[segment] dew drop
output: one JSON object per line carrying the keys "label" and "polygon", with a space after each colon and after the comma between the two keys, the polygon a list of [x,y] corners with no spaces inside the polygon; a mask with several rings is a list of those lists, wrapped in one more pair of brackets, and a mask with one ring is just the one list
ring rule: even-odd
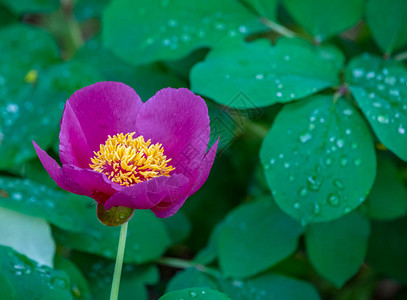
{"label": "dew drop", "polygon": [[13,193],[12,194],[12,198],[17,201],[23,200],[22,199],[23,197],[21,193],[17,192]]}
{"label": "dew drop", "polygon": [[351,116],[353,113],[351,109],[345,109],[344,111],[343,109],[343,114],[349,116]]}
{"label": "dew drop", "polygon": [[382,124],[387,124],[389,123],[389,119],[387,115],[380,115],[377,117],[377,121],[381,123]]}
{"label": "dew drop", "polygon": [[340,179],[337,179],[333,181],[334,185],[340,189],[343,190],[345,187],[343,183]]}
{"label": "dew drop", "polygon": [[303,197],[306,197],[308,195],[308,191],[307,188],[304,187],[299,190],[299,195]]}
{"label": "dew drop", "polygon": [[338,139],[336,143],[338,147],[338,148],[342,148],[344,145],[344,141],[342,139]]}
{"label": "dew drop", "polygon": [[291,182],[295,181],[295,176],[294,175],[290,175],[288,178],[289,181]]}
{"label": "dew drop", "polygon": [[340,165],[343,167],[345,167],[348,163],[348,159],[344,157],[342,157],[340,161]]}
{"label": "dew drop", "polygon": [[175,27],[179,24],[178,23],[176,20],[170,19],[167,23],[169,27]]}
{"label": "dew drop", "polygon": [[362,164],[362,160],[358,158],[354,160],[354,165],[358,167],[359,166]]}
{"label": "dew drop", "polygon": [[334,206],[338,206],[340,202],[340,201],[339,197],[335,194],[329,194],[327,200],[330,205]]}
{"label": "dew drop", "polygon": [[277,92],[276,95],[276,96],[280,98],[281,96],[282,98],[282,93],[281,92]]}
{"label": "dew drop", "polygon": [[312,135],[308,132],[306,132],[302,134],[299,137],[299,139],[301,143],[305,143],[309,142],[312,138]]}
{"label": "dew drop", "polygon": [[289,167],[290,169],[290,163],[286,162],[285,164],[284,162],[284,168],[288,169]]}
{"label": "dew drop", "polygon": [[325,159],[326,166],[327,165],[331,165],[332,163],[332,159],[328,157],[328,158]]}
{"label": "dew drop", "polygon": [[258,74],[256,74],[255,77],[257,80],[261,80],[264,79],[264,74],[260,73]]}
{"label": "dew drop", "polygon": [[247,27],[242,25],[243,26],[239,26],[238,28],[239,32],[243,33],[247,33],[248,31]]}
{"label": "dew drop", "polygon": [[51,278],[51,285],[54,287],[63,289],[67,289],[68,287],[68,283],[63,279],[58,277],[55,277]]}
{"label": "dew drop", "polygon": [[307,181],[309,189],[316,191],[319,190],[320,187],[322,183],[320,179],[318,177],[314,176],[311,176],[307,178]]}
{"label": "dew drop", "polygon": [[319,204],[317,203],[315,203],[313,209],[313,211],[312,211],[314,215],[319,215],[321,212],[321,208]]}
{"label": "dew drop", "polygon": [[405,130],[400,124],[400,127],[398,129],[399,134],[403,134],[401,135],[405,134]]}
{"label": "dew drop", "polygon": [[302,205],[298,202],[295,202],[293,205],[294,209],[299,209],[301,206]]}
{"label": "dew drop", "polygon": [[351,144],[351,148],[355,150],[356,149],[358,148],[358,144],[354,142]]}

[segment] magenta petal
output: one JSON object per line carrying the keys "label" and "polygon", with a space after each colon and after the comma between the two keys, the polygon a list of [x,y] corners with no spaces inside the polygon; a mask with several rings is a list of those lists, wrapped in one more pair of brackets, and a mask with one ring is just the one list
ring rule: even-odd
{"label": "magenta petal", "polygon": [[159,91],[141,107],[137,116],[136,130],[138,134],[143,135],[145,139],[151,139],[153,143],[162,143],[165,155],[169,158],[172,158],[171,164],[176,168],[175,173],[188,173],[187,170],[196,168],[196,162],[201,160],[205,153],[209,140],[209,132],[210,134],[208,111],[206,104],[204,100],[187,89],[179,89],[167,88]]}
{"label": "magenta petal", "polygon": [[75,165],[82,168],[89,168],[89,157],[93,157],[93,153],[89,147],[84,133],[78,119],[77,118],[70,105],[70,102],[67,102],[64,109],[63,118],[61,123],[60,140],[59,151],[62,164],[70,164]]}
{"label": "magenta petal", "polygon": [[90,156],[93,151],[99,150],[100,144],[104,144],[108,136],[120,133],[129,133],[135,131],[135,117],[139,109],[142,105],[142,101],[133,89],[123,83],[115,82],[100,82],[81,89],[74,93],[67,102],[61,124],[60,141],[61,139],[61,161],[71,163],[83,168],[87,168],[90,161]]}
{"label": "magenta petal", "polygon": [[151,210],[157,217],[162,218],[167,218],[173,216],[182,206],[187,198],[187,196],[182,196],[184,197],[179,197],[172,202],[163,202],[156,206],[152,208],[151,209]]}
{"label": "magenta petal", "polygon": [[88,196],[93,198],[97,201],[103,203],[111,196],[120,190],[124,187],[111,181],[103,174],[92,170],[86,169],[82,169],[72,165],[63,165],[63,172],[67,179],[69,177],[69,185],[73,187],[75,193],[78,194]]}
{"label": "magenta petal", "polygon": [[189,179],[185,176],[181,174],[175,174],[169,177],[163,176],[139,183],[129,187],[124,188],[119,192],[112,196],[105,204],[105,208],[108,210],[114,206],[122,206],[137,209],[149,209],[161,203],[176,203],[179,198],[185,197],[188,190],[189,183]]}
{"label": "magenta petal", "polygon": [[59,187],[68,191],[72,192],[72,190],[67,186],[65,182],[66,180],[64,175],[62,169],[54,159],[52,158],[33,141],[33,144],[37,154],[41,162],[46,170],[50,176],[56,183]]}
{"label": "magenta petal", "polygon": [[190,191],[189,196],[195,193],[204,184],[208,177],[214,161],[216,154],[219,139],[218,139],[215,144],[211,147],[202,160],[199,168],[198,171],[197,179]]}

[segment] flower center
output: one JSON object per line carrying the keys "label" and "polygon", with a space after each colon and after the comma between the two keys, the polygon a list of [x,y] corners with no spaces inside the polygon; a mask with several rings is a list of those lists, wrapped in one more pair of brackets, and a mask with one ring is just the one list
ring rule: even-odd
{"label": "flower center", "polygon": [[128,186],[157,177],[164,176],[170,176],[169,173],[175,169],[172,165],[167,165],[171,160],[164,155],[164,150],[161,144],[157,143],[152,145],[151,140],[145,141],[143,135],[133,139],[135,132],[126,134],[120,133],[112,137],[109,135],[107,140],[104,145],[100,145],[100,151],[94,152],[95,156],[91,160],[90,167],[95,171],[106,174],[110,180],[121,185]]}

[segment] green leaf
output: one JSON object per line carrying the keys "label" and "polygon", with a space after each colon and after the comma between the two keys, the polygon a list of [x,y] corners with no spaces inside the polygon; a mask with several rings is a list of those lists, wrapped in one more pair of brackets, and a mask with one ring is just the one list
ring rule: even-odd
{"label": "green leaf", "polygon": [[201,249],[194,258],[194,261],[198,263],[205,264],[209,264],[213,262],[217,257],[218,256],[217,249],[217,243],[223,224],[223,222],[219,222],[215,227],[210,235],[208,243],[205,248]]}
{"label": "green leaf", "polygon": [[163,222],[167,229],[170,237],[171,237],[172,243],[179,243],[185,240],[189,235],[191,231],[191,225],[190,221],[187,217],[182,211],[178,211],[176,214],[171,217],[161,219],[162,223]]}
{"label": "green leaf", "polygon": [[195,269],[188,269],[178,273],[171,280],[167,287],[167,291],[171,291],[177,289],[182,289],[190,287],[196,287],[216,289],[224,293],[234,300],[249,300],[256,299],[260,300],[277,299],[302,300],[319,300],[320,298],[315,288],[308,283],[280,275],[268,273],[243,281],[228,279],[221,277],[212,277]]}
{"label": "green leaf", "polygon": [[264,200],[242,205],[230,213],[222,224],[218,237],[217,243],[217,247],[220,266],[223,272],[227,276],[240,277],[248,277],[267,269],[290,255],[296,250],[298,243],[298,239],[303,230],[300,224],[292,219],[281,211],[269,198]]}
{"label": "green leaf", "polygon": [[[42,98],[33,99],[33,94],[36,90],[35,77],[43,72],[45,68],[57,60],[57,47],[55,42],[49,34],[37,28],[24,25],[14,25],[0,29],[0,53],[2,53],[2,62],[0,66],[0,154],[0,169],[20,163],[26,159],[34,156],[32,141],[36,132],[41,132],[39,140],[43,145],[49,143],[54,132],[48,130],[44,131],[43,127],[48,125],[46,117],[55,119],[55,102]],[[47,116],[48,111],[53,113]]]}
{"label": "green leaf", "polygon": [[145,0],[135,2],[130,0],[113,1],[106,9],[103,18],[102,31],[104,44],[115,53],[127,61],[134,64],[141,64],[166,59],[176,59],[184,56],[196,49],[203,47],[212,47],[249,34],[263,27],[252,14],[243,7],[238,1],[230,0],[219,1],[215,0],[199,1],[177,0],[164,0],[158,3]]}
{"label": "green leaf", "polygon": [[376,164],[375,153],[372,138],[367,125],[357,110],[342,98],[333,101],[332,96],[315,96],[299,102],[287,105],[282,110],[277,117],[270,131],[263,142],[260,154],[268,184],[278,205],[287,213],[304,224],[312,222],[328,221],[336,219],[358,207],[365,199],[371,188],[374,181],[376,170]]}
{"label": "green leaf", "polygon": [[407,14],[407,2],[403,0],[394,0],[390,1],[384,0],[368,0],[366,6],[366,20],[369,27],[375,40],[379,46],[385,53],[389,54],[396,50],[397,50],[404,46],[407,42],[407,20],[405,17]]}
{"label": "green leaf", "polygon": [[352,60],[347,67],[346,74],[346,80],[350,87],[352,93],[380,141],[389,149],[406,162],[407,160],[407,71],[400,63],[390,60],[385,60],[365,54]]}
{"label": "green leaf", "polygon": [[[86,231],[86,221],[82,212],[84,211],[91,201],[85,197],[78,196],[62,192],[49,187],[27,179],[20,179],[12,177],[0,177],[0,206],[6,208],[17,211],[24,214],[44,219],[54,225],[67,230],[76,231]],[[96,212],[94,211],[93,218],[96,218]]]}
{"label": "green leaf", "polygon": [[224,284],[222,285],[224,292],[234,300],[250,300],[254,299],[263,300],[273,299],[306,300],[321,300],[316,290],[313,286],[306,282],[280,275],[276,274],[265,274],[251,279],[246,282],[233,281],[229,282],[229,286]]}
{"label": "green leaf", "polygon": [[[163,223],[150,211],[142,210],[136,210],[132,218],[129,223],[124,261],[131,263],[143,263],[151,261],[160,257],[170,245],[170,238]],[[57,229],[53,232],[57,241],[61,244],[76,250],[99,255],[107,258],[116,259],[117,243],[119,239],[120,227],[108,227],[101,224],[96,217],[96,209],[95,204],[82,209],[83,217],[86,222],[86,231],[82,232],[70,232]]]}
{"label": "green leaf", "polygon": [[407,254],[407,218],[405,217],[389,222],[372,222],[372,230],[368,248],[367,261],[373,267],[376,272],[382,273],[399,281],[407,285]]}
{"label": "green leaf", "polygon": [[197,298],[201,299],[214,300],[231,300],[226,295],[220,292],[206,288],[191,288],[187,289],[179,290],[168,293],[158,299],[161,300],[181,300],[179,299],[188,300],[192,300]]}
{"label": "green leaf", "polygon": [[50,225],[42,219],[26,215],[6,209],[0,207],[0,234],[1,238],[0,243],[1,245],[10,247],[41,265],[53,266],[53,260],[55,252],[55,243],[52,237]]}
{"label": "green leaf", "polygon": [[[47,13],[52,12],[56,10],[60,7],[60,0],[1,0],[2,3],[7,6],[14,11],[19,14],[28,13]],[[32,47],[32,45],[29,46]]]}
{"label": "green leaf", "polygon": [[105,80],[110,81],[120,81],[134,88],[143,101],[147,100],[155,94],[159,90],[170,86],[174,88],[187,86],[188,85],[176,77],[167,73],[159,63],[140,66],[134,66],[127,63],[102,46],[98,38],[88,41],[75,55],[73,60],[83,65],[91,66],[99,71]]}
{"label": "green leaf", "polygon": [[65,271],[69,276],[71,280],[70,285],[70,289],[74,299],[79,300],[91,300],[92,296],[86,279],[84,276],[74,263],[67,259],[59,255],[55,256],[55,269]]}
{"label": "green leaf", "polygon": [[[108,300],[110,293],[112,276],[114,269],[115,262],[110,260],[103,259],[96,256],[79,253],[74,253],[72,258],[81,269],[88,279],[89,284],[92,292],[93,298],[91,299],[104,300]],[[119,300],[126,300],[131,299],[144,300],[148,300],[148,292],[145,286],[155,284],[159,281],[159,273],[158,268],[154,265],[141,265],[137,266],[129,264],[124,264],[120,284]]]}
{"label": "green leaf", "polygon": [[401,217],[407,213],[407,191],[402,179],[394,162],[389,158],[383,155],[378,158],[377,174],[376,179],[370,194],[364,204],[361,208],[363,211],[369,218],[377,220],[389,220]]}
{"label": "green leaf", "polygon": [[1,271],[0,280],[2,282],[4,278],[8,283],[0,283],[0,286],[6,285],[6,289],[2,291],[2,299],[31,299],[52,300],[56,299],[65,300],[71,300],[72,298],[69,289],[70,283],[69,278],[65,272],[57,271],[45,266],[40,266],[35,262],[16,252],[12,249],[8,247],[0,246],[0,267]]}
{"label": "green leaf", "polygon": [[364,10],[364,0],[283,0],[284,5],[293,18],[309,33],[314,36],[315,40],[320,42],[340,33],[356,24],[362,17]]}
{"label": "green leaf", "polygon": [[260,16],[265,17],[270,20],[276,20],[277,9],[278,1],[276,0],[242,0],[251,6]]}
{"label": "green leaf", "polygon": [[216,281],[207,275],[201,272],[194,268],[190,268],[183,271],[179,272],[174,276],[171,279],[166,288],[167,293],[172,291],[189,288],[194,287],[206,288],[213,289],[217,289],[218,287]]}
{"label": "green leaf", "polygon": [[324,277],[335,284],[339,288],[358,271],[365,258],[370,230],[370,223],[360,215],[356,213],[351,213],[339,219],[330,222],[310,224],[305,235],[307,251],[308,256],[315,269]]}
{"label": "green leaf", "polygon": [[[339,83],[339,75],[344,59],[340,51],[332,47],[316,47],[304,40],[298,39],[280,38],[275,46],[271,46],[269,40],[261,40],[250,43],[240,43],[227,47],[219,48],[212,50],[204,61],[195,65],[191,72],[191,82],[192,90],[209,97],[221,104],[236,108],[246,109],[266,106],[281,102],[289,102],[315,93],[321,90]],[[240,95],[247,101],[239,101]]]}

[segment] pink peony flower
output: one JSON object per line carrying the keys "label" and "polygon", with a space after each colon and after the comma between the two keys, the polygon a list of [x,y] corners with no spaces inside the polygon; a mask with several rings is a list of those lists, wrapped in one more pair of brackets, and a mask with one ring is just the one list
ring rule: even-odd
{"label": "pink peony flower", "polygon": [[157,217],[164,218],[169,217],[176,213],[188,197],[197,191],[207,179],[216,154],[217,142],[206,152],[208,145],[210,132],[208,110],[204,100],[187,89],[177,89],[167,88],[159,91],[144,104],[133,89],[123,83],[113,82],[100,82],[75,92],[66,103],[61,122],[60,141],[60,157],[62,167],[34,142],[34,147],[44,167],[59,187],[73,193],[91,197],[108,210],[117,206],[135,209],[151,209]]}

